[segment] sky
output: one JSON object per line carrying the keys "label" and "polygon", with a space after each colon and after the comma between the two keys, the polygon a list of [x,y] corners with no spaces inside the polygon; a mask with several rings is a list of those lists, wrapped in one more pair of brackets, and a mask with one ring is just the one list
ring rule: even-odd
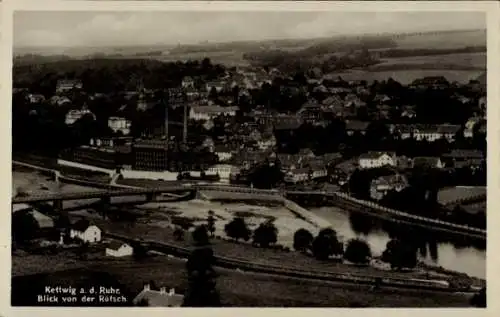
{"label": "sky", "polygon": [[268,12],[192,12],[109,12],[19,11],[14,13],[14,47],[88,47],[192,44],[203,42],[226,42],[238,40],[258,40],[292,38],[310,38],[369,33],[398,33],[403,32],[466,29],[486,29],[486,15],[482,12]]}

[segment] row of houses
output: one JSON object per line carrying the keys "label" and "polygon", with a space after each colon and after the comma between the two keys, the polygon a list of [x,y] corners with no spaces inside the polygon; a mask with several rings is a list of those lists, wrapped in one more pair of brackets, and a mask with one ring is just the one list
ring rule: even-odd
{"label": "row of houses", "polygon": [[358,161],[358,166],[362,169],[377,168],[385,166],[400,167],[406,168],[425,167],[436,168],[438,169],[447,167],[458,168],[467,166],[472,167],[479,167],[485,161],[485,157],[483,153],[477,150],[456,149],[444,154],[440,157],[415,157],[411,159],[406,157],[398,157],[395,152],[370,152],[360,155]]}

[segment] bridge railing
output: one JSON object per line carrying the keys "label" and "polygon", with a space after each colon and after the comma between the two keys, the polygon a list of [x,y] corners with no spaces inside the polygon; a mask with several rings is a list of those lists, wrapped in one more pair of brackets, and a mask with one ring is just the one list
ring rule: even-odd
{"label": "bridge railing", "polygon": [[462,205],[468,204],[476,202],[485,201],[487,198],[487,194],[485,193],[481,194],[479,194],[472,196],[455,200],[451,201],[445,203],[445,206]]}
{"label": "bridge railing", "polygon": [[421,221],[431,223],[442,225],[452,228],[460,229],[478,233],[482,234],[486,234],[486,230],[481,229],[464,225],[461,225],[430,218],[420,216],[411,214],[379,205],[375,203],[368,201],[360,200],[353,197],[349,195],[342,193],[336,193],[336,195],[342,198],[359,204],[360,205],[384,212],[404,217]]}

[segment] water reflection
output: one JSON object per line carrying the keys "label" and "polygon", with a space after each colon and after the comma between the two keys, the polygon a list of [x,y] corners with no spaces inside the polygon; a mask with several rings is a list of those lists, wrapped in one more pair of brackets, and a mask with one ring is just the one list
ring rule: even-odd
{"label": "water reflection", "polygon": [[456,237],[411,226],[398,224],[373,217],[367,214],[357,213],[352,213],[333,207],[323,207],[321,208],[312,208],[311,211],[331,222],[334,229],[346,239],[362,236],[368,241],[375,255],[380,255],[384,250],[387,242],[392,238],[400,238],[413,244],[419,250],[419,259],[426,263],[461,272],[485,279],[486,259],[486,241],[479,241],[461,237]]}

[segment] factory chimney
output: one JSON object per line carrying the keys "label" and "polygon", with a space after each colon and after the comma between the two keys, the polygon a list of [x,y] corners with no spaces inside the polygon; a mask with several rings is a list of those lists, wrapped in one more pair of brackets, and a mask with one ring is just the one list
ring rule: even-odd
{"label": "factory chimney", "polygon": [[183,143],[186,144],[187,144],[187,115],[188,117],[187,108],[187,104],[185,101],[184,106],[183,123]]}

